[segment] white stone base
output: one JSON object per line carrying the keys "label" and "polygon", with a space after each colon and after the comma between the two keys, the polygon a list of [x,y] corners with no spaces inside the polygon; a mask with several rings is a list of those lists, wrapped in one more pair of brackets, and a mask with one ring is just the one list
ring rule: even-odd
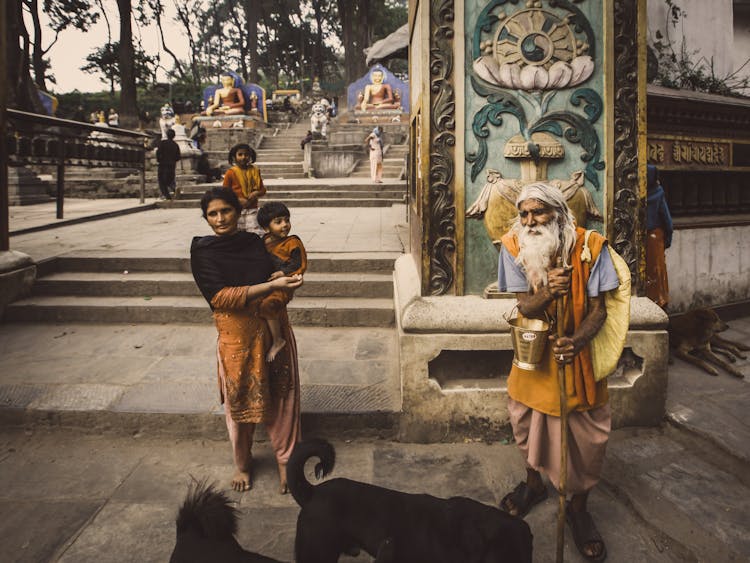
{"label": "white stone base", "polygon": [[[497,439],[509,432],[506,380],[512,357],[512,347],[508,325],[503,316],[510,316],[516,299],[484,299],[478,296],[455,296],[423,297],[419,295],[419,281],[413,255],[405,255],[397,260],[394,274],[395,298],[403,400],[401,438],[408,441],[431,442],[470,436]],[[666,314],[649,299],[634,297],[631,301],[631,322],[625,348],[643,360],[610,375],[609,384],[614,426],[657,426],[663,417],[667,386],[668,337],[665,329],[668,321]]]}

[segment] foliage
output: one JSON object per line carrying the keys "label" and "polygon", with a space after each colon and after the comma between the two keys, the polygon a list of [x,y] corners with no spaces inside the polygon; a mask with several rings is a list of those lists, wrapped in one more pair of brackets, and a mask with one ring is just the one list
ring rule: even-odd
{"label": "foliage", "polygon": [[743,91],[750,87],[750,77],[741,78],[737,76],[750,61],[746,61],[741,67],[724,77],[716,76],[713,57],[709,60],[699,55],[699,50],[688,50],[684,33],[680,42],[679,48],[675,51],[675,41],[670,36],[670,28],[675,29],[678,24],[682,25],[687,13],[672,0],[664,0],[667,7],[668,21],[664,31],[656,30],[651,47],[657,66],[652,80],[656,83],[670,88],[691,90],[730,96],[745,97]]}
{"label": "foliage", "polygon": [[[111,43],[107,43],[86,57],[87,63],[80,69],[88,73],[95,74],[99,73],[101,81],[107,84],[120,83],[119,41]],[[141,48],[136,48],[135,53],[135,59],[134,64],[135,68],[136,82],[139,86],[143,86],[155,80],[155,67],[157,59],[146,54]]]}

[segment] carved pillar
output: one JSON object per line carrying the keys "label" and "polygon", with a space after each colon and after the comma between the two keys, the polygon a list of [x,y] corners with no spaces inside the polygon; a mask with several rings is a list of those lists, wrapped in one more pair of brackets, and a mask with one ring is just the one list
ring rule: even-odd
{"label": "carved pillar", "polygon": [[645,265],[645,251],[643,242],[645,234],[645,175],[646,157],[642,140],[645,135],[645,38],[642,31],[646,10],[644,0],[614,0],[614,54],[615,58],[614,77],[614,151],[615,155],[614,172],[613,217],[612,225],[608,235],[614,248],[624,258],[630,269],[634,287],[638,294],[642,293]]}
{"label": "carved pillar", "polygon": [[429,220],[426,226],[428,230],[426,237],[429,256],[429,273],[423,281],[423,294],[437,295],[456,294],[456,255],[455,162],[455,116],[454,19],[454,0],[432,0],[430,7],[430,149],[429,187],[428,198]]}

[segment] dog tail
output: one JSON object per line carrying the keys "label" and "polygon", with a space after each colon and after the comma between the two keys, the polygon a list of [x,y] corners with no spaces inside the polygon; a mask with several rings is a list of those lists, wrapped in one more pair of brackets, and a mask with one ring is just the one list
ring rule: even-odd
{"label": "dog tail", "polygon": [[320,479],[330,474],[335,464],[335,452],[333,446],[325,440],[319,439],[312,439],[297,443],[287,464],[287,479],[289,489],[294,499],[300,506],[304,506],[311,498],[314,492],[314,487],[307,479],[304,472],[305,463],[312,457],[316,457],[320,460],[315,467],[316,478]]}
{"label": "dog tail", "polygon": [[236,510],[227,496],[214,488],[213,484],[209,485],[204,481],[197,481],[190,485],[185,501],[179,510],[176,522],[177,533],[180,534],[191,530],[203,537],[215,540],[226,540],[234,537],[237,531],[237,519]]}

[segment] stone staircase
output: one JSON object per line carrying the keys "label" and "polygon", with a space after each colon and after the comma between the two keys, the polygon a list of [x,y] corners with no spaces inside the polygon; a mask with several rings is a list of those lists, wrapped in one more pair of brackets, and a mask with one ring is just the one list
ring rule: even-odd
{"label": "stone staircase", "polygon": [[276,135],[270,134],[265,135],[257,152],[257,159],[256,163],[261,169],[264,179],[298,179],[307,177],[303,169],[303,151],[300,147],[300,142],[305,136],[309,127],[309,123],[305,121],[292,124],[287,128],[279,128]]}
{"label": "stone staircase", "polygon": [[[405,172],[405,156],[407,152],[407,145],[388,145],[385,149],[383,161],[383,179],[401,179]],[[369,159],[365,158],[360,160],[350,175],[351,178],[370,178],[370,166]]]}
{"label": "stone staircase", "polygon": [[[337,432],[352,432],[356,435],[389,432],[401,407],[401,397],[397,357],[398,351],[394,312],[392,272],[398,252],[365,252],[361,253],[310,253],[305,282],[287,308],[297,336],[301,383],[302,408],[307,428],[325,428]],[[38,265],[38,277],[30,297],[12,303],[5,311],[3,322],[16,324],[20,330],[38,323],[54,323],[67,332],[91,334],[90,338],[121,339],[126,334],[148,339],[152,333],[163,339],[165,325],[176,349],[160,363],[160,371],[166,374],[183,372],[187,360],[191,371],[211,373],[216,363],[207,352],[194,359],[181,358],[200,330],[202,345],[215,339],[210,310],[193,281],[188,257],[128,255],[116,256],[102,252],[81,252],[51,259]],[[150,409],[148,399],[144,406],[123,408],[117,413],[98,413],[107,420],[112,416],[129,416],[126,411],[143,409],[162,424],[170,424],[170,414]],[[186,402],[205,401],[205,389],[196,383],[180,391]],[[209,423],[217,435],[223,435],[221,417],[216,412]],[[148,387],[158,394],[167,383],[149,379]]]}
{"label": "stone staircase", "polygon": [[[351,181],[339,179],[307,178],[303,171],[303,152],[299,144],[310,126],[306,120],[288,125],[281,123],[279,129],[267,129],[257,152],[256,163],[260,168],[268,193],[262,201],[281,201],[291,208],[298,207],[382,207],[405,202],[405,182],[399,180],[403,173],[406,145],[394,145],[387,147],[384,171],[385,184],[375,184],[369,180],[369,161],[363,160],[351,176]],[[180,183],[177,201],[159,203],[165,207],[196,207],[196,202],[206,190],[213,186],[219,186],[220,182],[207,184],[203,183],[186,182]],[[224,161],[226,157],[225,151],[209,151],[209,157],[212,162]]]}
{"label": "stone staircase", "polygon": [[[31,296],[11,304],[6,311],[4,320],[16,322],[181,323],[211,323],[211,313],[194,283],[188,257],[115,257],[98,253],[88,253],[72,256],[59,257],[38,266],[38,277]],[[392,276],[395,253],[353,253],[349,254],[311,254],[305,283],[288,306],[290,320],[296,326],[331,327],[392,327],[394,323]]]}

